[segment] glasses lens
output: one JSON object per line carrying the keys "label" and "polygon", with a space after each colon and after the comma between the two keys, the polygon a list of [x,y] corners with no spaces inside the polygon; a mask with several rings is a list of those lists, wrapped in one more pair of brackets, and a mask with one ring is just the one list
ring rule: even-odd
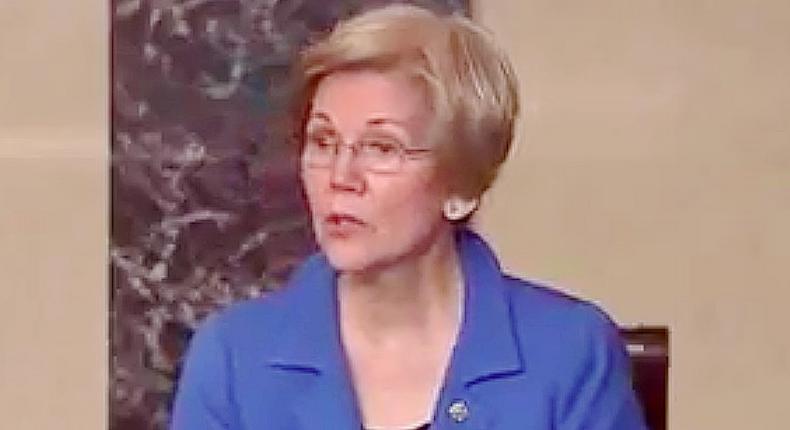
{"label": "glasses lens", "polygon": [[[404,155],[404,147],[396,139],[385,137],[370,137],[362,140],[355,145],[348,148],[356,159],[358,166],[366,170],[383,173],[396,173],[401,169]],[[313,134],[307,136],[302,155],[303,161],[307,166],[324,168],[331,166],[338,152],[340,144],[333,137],[321,134]]]}
{"label": "glasses lens", "polygon": [[365,166],[370,170],[385,173],[397,172],[400,168],[402,157],[402,147],[398,142],[391,139],[378,138],[376,139],[368,139],[361,142],[358,155]]}
{"label": "glasses lens", "polygon": [[309,136],[306,142],[303,152],[304,161],[311,166],[322,167],[329,166],[331,163],[335,153],[337,145],[325,136]]}

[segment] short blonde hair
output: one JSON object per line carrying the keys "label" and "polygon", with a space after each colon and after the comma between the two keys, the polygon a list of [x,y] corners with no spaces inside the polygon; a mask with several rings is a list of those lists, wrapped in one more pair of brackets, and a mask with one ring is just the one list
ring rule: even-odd
{"label": "short blonde hair", "polygon": [[340,22],[327,37],[303,51],[298,71],[301,82],[296,102],[297,127],[300,134],[309,113],[315,89],[323,78],[337,71],[368,69],[384,71],[403,71],[425,82],[434,119],[430,141],[439,156],[439,168],[451,192],[465,198],[478,198],[490,187],[509,151],[513,138],[515,120],[519,110],[516,78],[507,56],[494,42],[490,34],[465,17],[457,15],[443,15],[415,6],[396,4],[371,10]]}

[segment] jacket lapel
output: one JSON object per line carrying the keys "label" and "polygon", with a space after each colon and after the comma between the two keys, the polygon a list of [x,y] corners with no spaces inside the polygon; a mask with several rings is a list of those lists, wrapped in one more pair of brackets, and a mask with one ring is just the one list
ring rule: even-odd
{"label": "jacket lapel", "polygon": [[493,253],[484,241],[476,234],[468,230],[463,229],[458,232],[457,239],[465,283],[465,300],[463,321],[460,334],[454,350],[449,376],[452,382],[461,384],[466,388],[493,378],[502,377],[521,372],[523,365],[511,312],[510,298],[503,274]]}
{"label": "jacket lapel", "polygon": [[294,404],[292,409],[297,418],[300,429],[309,430],[344,429],[356,430],[361,428],[361,422],[356,413],[357,407],[349,389],[338,389],[347,383],[345,379],[323,376],[316,379],[313,383]]}
{"label": "jacket lapel", "polygon": [[316,255],[307,261],[293,277],[287,288],[292,289],[288,298],[290,309],[300,309],[286,323],[280,337],[283,341],[269,360],[269,365],[303,378],[307,373],[312,380],[291,405],[301,429],[314,430],[331,428],[356,429],[361,427],[356,403],[339,334],[336,292],[336,274],[322,255]]}
{"label": "jacket lapel", "polygon": [[511,311],[510,297],[504,276],[492,252],[483,240],[473,232],[461,229],[456,235],[465,282],[465,300],[462,326],[434,415],[434,427],[440,429],[449,428],[461,430],[483,430],[491,428],[493,418],[476,397],[482,393],[487,382],[521,373],[524,367]]}

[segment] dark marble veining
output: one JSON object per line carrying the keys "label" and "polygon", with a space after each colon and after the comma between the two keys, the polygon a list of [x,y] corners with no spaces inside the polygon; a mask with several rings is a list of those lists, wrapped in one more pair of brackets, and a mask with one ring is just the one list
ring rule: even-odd
{"label": "dark marble veining", "polygon": [[[289,273],[314,247],[296,171],[296,154],[284,126],[290,67],[300,47],[332,26],[335,21],[374,1],[352,0],[112,0],[112,138],[111,325],[110,427],[114,429],[165,429],[180,359],[191,332],[207,314],[236,300],[257,296],[280,286]],[[430,1],[455,10],[466,8],[466,1]]]}

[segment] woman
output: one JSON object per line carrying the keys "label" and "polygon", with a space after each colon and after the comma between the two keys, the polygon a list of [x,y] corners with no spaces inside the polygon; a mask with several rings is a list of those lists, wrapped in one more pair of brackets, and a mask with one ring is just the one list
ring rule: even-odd
{"label": "woman", "polygon": [[373,10],[341,23],[327,38],[305,51],[301,65],[303,84],[297,117],[301,138],[301,173],[321,253],[306,261],[285,288],[262,299],[239,304],[204,323],[192,342],[177,395],[172,424],[173,429],[600,429],[642,429],[644,425],[630,385],[627,357],[610,320],[593,306],[502,273],[490,248],[464,225],[493,180],[510,147],[518,105],[515,79],[508,61],[484,31],[464,18],[437,15],[421,8],[400,5]]}

